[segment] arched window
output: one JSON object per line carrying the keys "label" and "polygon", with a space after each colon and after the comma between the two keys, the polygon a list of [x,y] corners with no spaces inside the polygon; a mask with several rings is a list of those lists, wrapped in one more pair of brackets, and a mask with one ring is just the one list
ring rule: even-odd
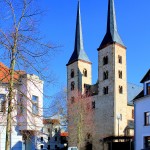
{"label": "arched window", "polygon": [[86,77],[87,77],[87,70],[85,68],[83,71],[83,76]]}
{"label": "arched window", "polygon": [[71,103],[72,105],[75,101],[74,97],[71,97]]}
{"label": "arched window", "polygon": [[74,78],[74,71],[75,70],[71,69],[71,78]]}
{"label": "arched window", "polygon": [[122,79],[122,71],[119,70],[118,73],[119,78]]}
{"label": "arched window", "polygon": [[108,94],[108,86],[107,86],[103,88],[103,93],[104,95]]}
{"label": "arched window", "polygon": [[74,80],[72,83],[71,81],[71,91],[74,90],[75,86]]}
{"label": "arched window", "polygon": [[122,56],[118,55],[118,63],[122,64]]}
{"label": "arched window", "polygon": [[108,79],[108,71],[105,71],[103,74],[103,78],[104,80]]}
{"label": "arched window", "polygon": [[106,57],[103,57],[103,65],[109,64],[108,63],[108,56],[104,56]]}
{"label": "arched window", "polygon": [[123,87],[121,86],[119,86],[119,93],[122,94],[123,92]]}

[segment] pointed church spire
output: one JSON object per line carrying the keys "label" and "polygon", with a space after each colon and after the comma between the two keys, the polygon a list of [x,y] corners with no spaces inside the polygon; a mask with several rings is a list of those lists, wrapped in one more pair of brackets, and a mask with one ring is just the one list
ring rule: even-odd
{"label": "pointed church spire", "polygon": [[76,21],[76,27],[75,40],[74,51],[67,65],[68,65],[78,60],[82,60],[87,62],[91,62],[90,61],[84,50],[83,40],[82,33],[81,17],[80,10],[80,1],[78,0],[77,16]]}
{"label": "pointed church spire", "polygon": [[100,49],[104,47],[108,44],[110,44],[115,42],[125,47],[118,33],[117,28],[116,18],[115,9],[114,0],[107,0],[109,1],[108,4],[108,9],[107,24],[107,30],[102,42],[100,45],[101,46],[97,49]]}

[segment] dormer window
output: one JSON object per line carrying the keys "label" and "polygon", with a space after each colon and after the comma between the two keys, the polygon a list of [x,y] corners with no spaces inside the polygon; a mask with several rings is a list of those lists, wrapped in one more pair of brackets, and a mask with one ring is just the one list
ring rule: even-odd
{"label": "dormer window", "polygon": [[75,86],[74,80],[72,83],[71,81],[71,91],[73,91]]}
{"label": "dormer window", "polygon": [[83,76],[86,77],[87,77],[87,70],[85,68],[83,71]]}
{"label": "dormer window", "polygon": [[104,56],[106,57],[103,57],[103,65],[109,64],[108,63],[108,56]]}
{"label": "dormer window", "polygon": [[148,83],[146,84],[147,90],[147,95],[150,95],[150,83]]}
{"label": "dormer window", "polygon": [[74,78],[74,71],[75,70],[71,69],[71,78]]}

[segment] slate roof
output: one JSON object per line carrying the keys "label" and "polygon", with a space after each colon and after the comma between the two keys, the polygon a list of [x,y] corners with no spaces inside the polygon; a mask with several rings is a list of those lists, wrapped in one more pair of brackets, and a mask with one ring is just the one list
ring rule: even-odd
{"label": "slate roof", "polygon": [[129,105],[133,105],[133,101],[138,94],[142,92],[143,88],[142,86],[136,85],[132,83],[127,83],[127,95],[128,103]]}
{"label": "slate roof", "polygon": [[114,0],[109,0],[108,4],[108,8],[107,23],[107,28],[106,33],[101,43],[99,48],[98,49],[98,50],[103,48],[104,47],[109,44],[111,44],[115,42],[125,47],[123,41],[121,39],[117,30],[117,26],[116,19],[115,9]]}
{"label": "slate roof", "polygon": [[74,62],[79,60],[83,60],[83,61],[91,63],[87,55],[84,50],[83,40],[82,31],[81,19],[80,8],[80,2],[78,1],[77,15],[76,22],[76,26],[75,41],[74,50],[72,55],[67,64],[68,65]]}
{"label": "slate roof", "polygon": [[150,80],[150,68],[148,71],[140,82],[143,83],[146,81]]}
{"label": "slate roof", "polygon": [[[150,80],[150,68],[147,73],[145,75],[140,82],[143,83],[149,80]],[[139,98],[144,97],[144,89],[133,99],[135,100]]]}
{"label": "slate roof", "polygon": [[133,99],[135,100],[139,98],[144,97],[144,90],[143,90]]}
{"label": "slate roof", "polygon": [[[127,86],[127,101],[128,105],[133,105],[133,100],[134,100],[136,96],[140,94],[141,95],[142,91],[144,95],[143,88],[144,87],[137,85],[136,85],[132,83],[129,83],[128,81]],[[85,84],[86,86],[86,90],[88,90],[88,95],[86,96],[91,96],[98,95],[98,83],[99,85],[98,81],[96,84],[92,85]]]}

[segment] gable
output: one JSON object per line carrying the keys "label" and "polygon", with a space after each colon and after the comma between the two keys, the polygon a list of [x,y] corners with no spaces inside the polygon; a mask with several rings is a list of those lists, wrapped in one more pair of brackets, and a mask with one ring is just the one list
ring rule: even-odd
{"label": "gable", "polygon": [[141,83],[145,83],[143,82],[150,80],[150,68],[147,73],[145,75],[141,81]]}

